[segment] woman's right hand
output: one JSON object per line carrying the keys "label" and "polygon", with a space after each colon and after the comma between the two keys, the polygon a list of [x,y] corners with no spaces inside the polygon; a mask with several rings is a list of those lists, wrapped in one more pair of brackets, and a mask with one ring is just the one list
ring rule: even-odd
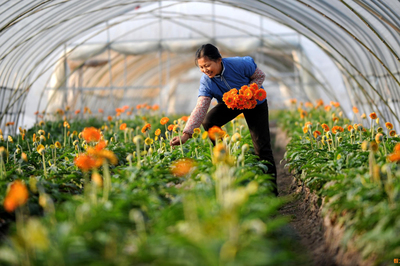
{"label": "woman's right hand", "polygon": [[184,133],[184,134],[181,136],[180,141],[178,136],[175,136],[175,137],[171,139],[170,144],[172,146],[180,145],[181,143],[183,144],[189,139],[189,135]]}

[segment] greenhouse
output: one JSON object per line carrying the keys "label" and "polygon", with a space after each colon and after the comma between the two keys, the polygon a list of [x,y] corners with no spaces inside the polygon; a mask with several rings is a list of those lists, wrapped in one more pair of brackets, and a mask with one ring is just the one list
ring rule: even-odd
{"label": "greenhouse", "polygon": [[390,0],[349,0],[147,1],[4,0],[0,4],[0,265],[293,265],[389,265],[400,263],[400,207],[400,72],[400,37],[400,2]]}

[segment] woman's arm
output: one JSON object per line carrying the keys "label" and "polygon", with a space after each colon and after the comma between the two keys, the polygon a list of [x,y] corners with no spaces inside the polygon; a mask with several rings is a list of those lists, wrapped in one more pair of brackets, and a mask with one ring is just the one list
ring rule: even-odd
{"label": "woman's arm", "polygon": [[254,73],[250,78],[250,82],[249,84],[255,83],[257,84],[260,89],[264,81],[266,76],[264,72],[262,70],[257,67]]}
{"label": "woman's arm", "polygon": [[196,106],[192,112],[189,118],[183,131],[183,134],[181,138],[181,141],[179,141],[179,137],[175,137],[170,141],[170,145],[174,146],[176,145],[180,145],[181,142],[184,143],[192,136],[193,132],[194,129],[200,127],[200,126],[204,119],[206,115],[211,102],[211,98],[210,97],[202,96],[198,97],[198,98]]}

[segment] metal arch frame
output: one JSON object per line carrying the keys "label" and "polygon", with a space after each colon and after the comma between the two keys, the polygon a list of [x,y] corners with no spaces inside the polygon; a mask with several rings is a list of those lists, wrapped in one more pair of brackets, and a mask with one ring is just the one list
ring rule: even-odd
{"label": "metal arch frame", "polygon": [[[273,4],[268,4],[264,2],[263,4],[267,5],[272,8],[283,14],[287,17],[294,21],[313,33],[313,34],[317,35],[319,39],[323,41],[330,46],[332,50],[339,54],[347,63],[351,65],[353,69],[357,71],[357,72],[374,91],[376,92],[376,90],[372,85],[358,69],[354,64],[353,64],[339,51],[328,42],[322,36],[318,34],[313,30],[311,30],[309,26],[306,25],[297,19],[293,18],[293,16],[289,15],[285,12],[275,6],[271,5]],[[335,61],[341,65],[341,66],[350,76],[358,85],[360,89],[365,91],[362,86],[348,70],[344,66],[339,60]],[[393,117],[394,118],[399,122],[398,116],[393,112],[384,99],[382,99],[382,100],[392,113]],[[333,56],[332,53],[320,45],[316,42],[315,43],[319,46],[329,55],[329,54]],[[309,38],[310,38],[307,34],[303,33],[303,35]],[[377,93],[381,98],[383,97]],[[377,111],[379,112],[379,110],[377,107]]]}
{"label": "metal arch frame", "polygon": [[[323,86],[324,85],[320,83],[318,79],[315,78],[309,70],[304,67],[305,66],[300,65],[300,67],[301,67],[307,71],[310,75],[314,77],[315,80]],[[171,18],[177,18],[181,19],[184,17],[189,17],[185,15],[186,16],[176,17],[176,16],[169,18],[169,22],[170,21],[177,24],[179,23],[177,22],[172,20]],[[179,24],[181,26],[188,28],[193,31],[194,31],[194,28],[184,24]],[[247,35],[245,36],[260,37],[255,35],[250,34],[252,33],[246,32]],[[204,37],[209,38],[211,38],[210,37],[203,34],[204,33],[199,32],[200,35],[201,33]],[[190,18],[197,17],[199,20],[200,18],[201,17],[191,15]],[[126,20],[120,21],[117,23],[113,25],[124,22],[126,21],[130,19],[128,19]],[[226,24],[224,25],[233,28],[235,28],[228,24]],[[292,58],[290,58],[293,63],[298,64],[297,62],[294,62]],[[210,22],[214,20],[214,18],[210,18]],[[182,13],[175,13],[173,14],[178,14],[182,15]],[[125,32],[124,34],[131,32],[132,31],[127,31],[129,32]],[[114,43],[117,38],[116,37],[113,41]],[[218,18],[221,18],[223,16],[218,16]],[[242,30],[238,28],[236,28],[234,29],[240,30]],[[204,17],[202,17],[202,18],[204,22]],[[157,21],[153,22],[156,23],[157,23]],[[245,23],[244,20],[243,23]],[[223,22],[218,22],[221,23]]]}
{"label": "metal arch frame", "polygon": [[[375,89],[377,94],[379,94],[380,93],[376,90],[381,90],[382,85],[379,85],[377,89],[375,84],[373,86],[364,74],[366,74],[365,72],[361,71],[362,65],[358,64],[354,64],[352,60],[348,60],[344,55],[342,51],[344,50],[340,49],[333,49],[336,47],[332,47],[330,43],[326,42],[326,37],[325,39],[326,34],[324,35],[317,35],[318,39],[325,41],[330,47],[329,49],[325,49],[325,51],[335,57],[330,57],[333,58],[337,58],[336,62],[340,64],[341,66],[348,65],[344,70],[347,71],[351,78],[351,79],[355,81],[360,88],[360,92],[363,92],[363,88],[365,90],[361,84],[354,76],[354,70],[362,79],[364,84],[365,83],[369,85],[371,90],[375,91]],[[391,72],[392,76],[392,80],[383,78],[382,82],[387,80],[391,84],[395,81],[398,85],[398,81],[396,77]],[[373,42],[375,46],[376,45],[380,43],[375,41],[370,35],[367,41],[368,42]],[[310,25],[304,24],[303,27],[308,30],[310,30]],[[332,27],[330,27],[330,30],[333,31],[338,28]],[[30,74],[33,70],[29,72],[28,71],[27,79],[29,79]],[[229,1],[233,7],[235,1]],[[292,19],[289,14],[285,19]],[[370,57],[371,55],[368,56],[367,54],[363,53],[365,57]],[[384,24],[391,25],[382,19],[381,20],[385,22]],[[261,10],[261,12],[267,13],[266,10]],[[295,23],[296,24],[300,24],[298,19]],[[385,57],[382,59],[386,60],[387,58],[392,59],[389,57]],[[396,115],[392,110],[392,116],[393,114],[396,118]],[[334,55],[330,52],[334,52],[333,51],[337,53]],[[249,4],[254,4],[255,1],[253,1]],[[359,1],[356,2],[361,6],[359,3],[363,3]],[[386,104],[387,106],[386,100],[382,99]],[[2,68],[1,63],[1,59],[0,61],[0,65]],[[393,87],[392,86],[391,91],[393,91]],[[306,33],[305,36],[310,33]],[[187,2],[185,1],[179,1],[182,2]],[[256,1],[259,2],[263,2],[261,1]],[[366,9],[365,7],[362,8]],[[235,6],[238,7],[238,5]],[[338,25],[335,26],[338,27]],[[49,54],[46,55],[49,56]],[[371,62],[371,60],[368,61]],[[309,37],[312,35],[308,36]],[[377,55],[376,56],[379,58]]]}
{"label": "metal arch frame", "polygon": [[[24,80],[28,78],[30,73],[36,68],[34,67],[29,71],[28,75],[25,76]],[[45,58],[51,54],[54,50],[55,50],[57,49],[53,49],[50,53],[46,53],[48,54],[43,58]],[[0,119],[1,121],[4,116],[4,113],[2,113],[0,117]],[[21,83],[19,84],[18,84],[17,88],[21,87]],[[29,89],[30,85],[29,85],[25,91],[27,91]],[[84,31],[89,29],[93,27],[88,27],[88,28],[84,30]],[[128,11],[128,12],[133,9],[135,8],[130,8]],[[41,59],[41,60],[38,61],[41,62],[45,59]],[[22,93],[17,99],[18,101],[18,98],[22,96]],[[127,12],[126,9],[123,13]],[[10,107],[8,106],[7,106],[6,109]],[[17,91],[18,90],[14,91],[17,92]],[[15,84],[15,79],[14,82]],[[15,104],[15,101],[14,102]]]}

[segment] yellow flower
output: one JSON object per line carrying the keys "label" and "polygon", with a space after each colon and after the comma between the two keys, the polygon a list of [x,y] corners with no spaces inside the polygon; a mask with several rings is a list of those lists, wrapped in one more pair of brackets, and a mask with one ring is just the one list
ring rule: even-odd
{"label": "yellow flower", "polygon": [[23,152],[22,152],[21,156],[22,160],[24,160],[26,163],[28,161],[27,154]]}
{"label": "yellow flower", "polygon": [[376,141],[372,141],[370,144],[370,147],[373,152],[376,152],[378,149],[379,148],[377,142]]}
{"label": "yellow flower", "polygon": [[366,114],[364,112],[361,116],[362,119],[366,119]]}
{"label": "yellow flower", "polygon": [[231,139],[233,142],[236,142],[241,140],[241,135],[237,132],[234,134],[233,135]]}
{"label": "yellow flower", "polygon": [[41,144],[37,146],[37,149],[36,149],[39,154],[43,154],[42,153],[45,149],[44,145]]}
{"label": "yellow flower", "polygon": [[192,131],[195,133],[200,134],[201,133],[201,129],[200,128],[196,128]]}
{"label": "yellow flower", "polygon": [[228,151],[226,147],[223,143],[218,143],[213,149],[213,154],[214,162],[219,163],[217,162],[221,162],[230,163],[231,161]]}
{"label": "yellow flower", "polygon": [[8,141],[13,143],[13,138],[10,136],[8,136]]}
{"label": "yellow flower", "polygon": [[202,135],[202,139],[204,140],[207,139],[208,135],[208,132],[206,131],[204,131]]}
{"label": "yellow flower", "polygon": [[383,139],[383,134],[382,133],[378,133],[375,137],[376,144],[377,143],[381,143]]}
{"label": "yellow flower", "polygon": [[145,140],[145,144],[149,146],[152,144],[153,144],[153,139],[149,138],[146,138]]}
{"label": "yellow flower", "polygon": [[161,130],[159,129],[158,128],[155,132],[155,135],[158,136],[161,134]]}
{"label": "yellow flower", "polygon": [[57,148],[61,148],[62,147],[60,142],[58,141],[55,142],[55,147]]}
{"label": "yellow flower", "polygon": [[46,140],[45,136],[41,135],[40,138],[41,141],[46,141]]}

